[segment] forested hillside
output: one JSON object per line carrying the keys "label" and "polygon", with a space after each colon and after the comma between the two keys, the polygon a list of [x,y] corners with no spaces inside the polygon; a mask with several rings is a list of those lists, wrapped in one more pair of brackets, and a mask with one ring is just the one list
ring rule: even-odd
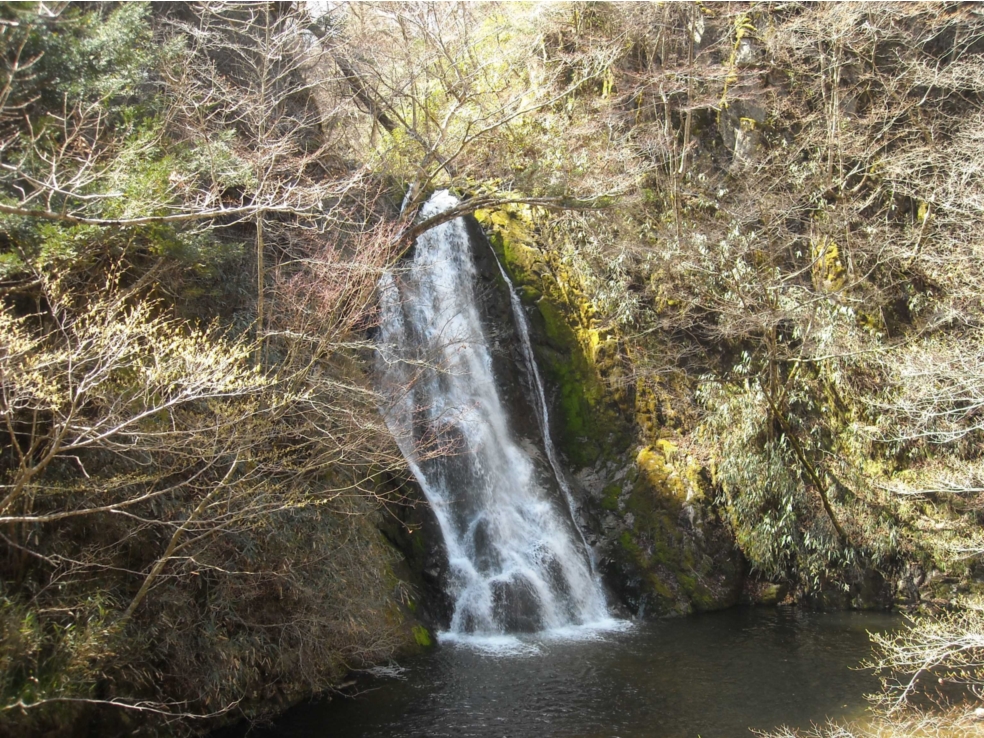
{"label": "forested hillside", "polygon": [[[971,3],[94,3],[0,2],[0,733],[12,735],[193,734],[334,688],[350,673],[430,644],[420,559],[428,546],[420,499],[376,391],[378,280],[412,250],[415,237],[461,214],[478,218],[529,312],[561,452],[586,510],[607,579],[633,614],[679,614],[748,602],[827,608],[902,606],[917,615],[911,633],[882,640],[873,660],[899,670],[884,692],[885,735],[935,735],[934,730],[975,730],[963,706],[941,716],[908,706],[926,674],[981,690],[984,480],[984,227],[984,12]],[[451,189],[461,204],[434,217],[417,218],[421,205],[438,189]]]}

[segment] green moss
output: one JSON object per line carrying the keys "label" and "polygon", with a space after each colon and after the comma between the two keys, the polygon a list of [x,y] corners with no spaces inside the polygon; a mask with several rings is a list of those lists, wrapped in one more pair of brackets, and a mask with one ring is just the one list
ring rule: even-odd
{"label": "green moss", "polygon": [[681,588],[688,596],[692,596],[697,589],[698,585],[696,576],[692,573],[685,573],[681,572],[677,577],[677,581]]}
{"label": "green moss", "polygon": [[612,483],[605,487],[602,494],[602,500],[601,504],[603,509],[610,511],[618,511],[619,507],[619,501],[622,491],[621,485],[617,483]]}
{"label": "green moss", "polygon": [[698,585],[691,595],[691,600],[696,610],[701,611],[705,611],[717,609],[721,607],[720,601],[712,592],[702,585]]}
{"label": "green moss", "polygon": [[[667,603],[675,599],[675,593],[657,574],[653,573],[649,578],[650,587],[654,593],[664,600]],[[666,609],[665,607],[660,609]]]}
{"label": "green moss", "polygon": [[426,649],[434,644],[430,633],[426,627],[420,624],[415,624],[412,628],[412,632],[417,645]]}
{"label": "green moss", "polygon": [[663,516],[658,516],[656,525],[651,532],[654,538],[652,561],[657,564],[669,567],[674,570],[679,570],[683,564],[677,548],[679,544],[676,531],[672,521]]}
{"label": "green moss", "polygon": [[532,217],[528,211],[477,211],[476,216],[489,233],[489,240],[525,304],[536,305],[539,319],[533,329],[546,340],[535,344],[534,348],[548,383],[559,390],[560,445],[576,467],[590,466],[603,457],[615,457],[628,443],[627,424],[613,404],[613,395],[601,377],[618,367],[618,341],[591,327],[595,312],[593,305],[577,293],[576,281],[565,275],[563,267],[532,245]]}
{"label": "green moss", "polygon": [[765,585],[762,589],[759,601],[762,605],[769,606],[776,606],[784,599],[787,593],[787,588],[785,584],[775,584],[771,583]]}
{"label": "green moss", "polygon": [[627,531],[622,533],[619,539],[619,542],[621,546],[626,552],[635,556],[639,556],[642,552],[638,545],[630,533]]}

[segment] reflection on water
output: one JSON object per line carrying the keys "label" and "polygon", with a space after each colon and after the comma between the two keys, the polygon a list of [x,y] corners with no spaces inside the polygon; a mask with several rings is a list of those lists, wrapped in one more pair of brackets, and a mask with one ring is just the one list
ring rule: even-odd
{"label": "reflection on water", "polygon": [[406,661],[403,679],[378,681],[362,696],[294,708],[272,728],[250,733],[258,738],[451,737],[570,737],[725,738],[750,735],[747,728],[768,729],[784,724],[803,727],[832,718],[859,716],[865,710],[864,694],[875,690],[878,682],[871,674],[854,668],[869,652],[868,632],[900,627],[898,616],[867,613],[810,613],[789,609],[736,609],[679,620],[640,624],[623,631],[599,632],[588,638],[523,637],[526,646],[493,653],[464,643],[444,643],[428,655]]}

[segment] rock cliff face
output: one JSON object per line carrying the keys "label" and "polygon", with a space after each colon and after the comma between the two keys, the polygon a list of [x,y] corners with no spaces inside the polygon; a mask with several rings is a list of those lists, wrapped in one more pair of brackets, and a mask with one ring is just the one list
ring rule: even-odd
{"label": "rock cliff face", "polygon": [[[745,571],[742,557],[712,500],[710,476],[698,460],[674,444],[662,422],[671,410],[655,388],[641,385],[633,379],[631,358],[619,336],[596,325],[594,308],[583,296],[574,277],[537,242],[529,212],[514,210],[477,213],[497,255],[521,296],[533,330],[534,351],[542,371],[551,408],[552,433],[566,461],[578,500],[581,522],[597,554],[607,584],[626,608],[640,616],[658,616],[724,608],[737,603]],[[485,311],[494,326],[510,326],[506,285],[497,283],[491,252],[478,264],[487,282]],[[518,350],[506,327],[496,342],[504,347],[497,355],[505,387],[528,387],[528,377],[519,382],[508,378],[522,362],[510,355]]]}

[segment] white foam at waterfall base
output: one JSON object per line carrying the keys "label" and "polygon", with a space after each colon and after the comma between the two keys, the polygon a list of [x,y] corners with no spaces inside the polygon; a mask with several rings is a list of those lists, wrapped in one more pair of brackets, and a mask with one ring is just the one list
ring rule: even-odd
{"label": "white foam at waterfall base", "polygon": [[[575,523],[570,495],[550,441],[544,394],[531,354],[525,322],[517,326],[535,380],[544,445],[560,491],[544,488],[530,453],[513,433],[492,373],[492,362],[475,299],[475,269],[467,229],[460,217],[430,230],[418,237],[412,263],[380,280],[381,329],[378,365],[381,389],[388,399],[385,418],[434,512],[444,538],[450,569],[447,586],[455,608],[444,642],[485,641],[507,649],[526,642],[508,634],[519,631],[559,633],[610,620],[600,582],[593,568],[590,552]],[[428,218],[459,204],[456,198],[441,190],[422,207],[421,218]]]}
{"label": "white foam at waterfall base", "polygon": [[626,632],[635,625],[631,621],[609,617],[588,624],[564,626],[531,634],[509,635],[489,635],[457,633],[446,631],[437,633],[439,643],[499,657],[519,657],[540,655],[550,646],[591,641],[601,641],[615,634]]}
{"label": "white foam at waterfall base", "polygon": [[438,642],[444,645],[450,645],[495,656],[535,656],[542,654],[542,649],[537,643],[528,641],[514,635],[503,634],[497,635],[465,634],[445,631],[438,633]]}

